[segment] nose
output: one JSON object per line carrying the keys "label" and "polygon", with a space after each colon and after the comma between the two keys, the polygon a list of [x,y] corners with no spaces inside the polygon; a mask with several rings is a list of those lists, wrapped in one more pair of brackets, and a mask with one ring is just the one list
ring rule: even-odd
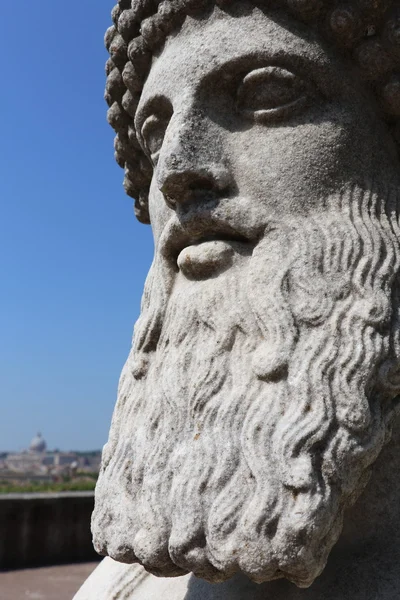
{"label": "nose", "polygon": [[223,153],[223,146],[220,132],[206,119],[202,119],[180,115],[173,115],[164,139],[157,169],[157,184],[164,197],[165,201],[170,208],[177,210],[180,206],[194,202],[210,202],[228,194],[232,184],[232,180],[227,160]]}

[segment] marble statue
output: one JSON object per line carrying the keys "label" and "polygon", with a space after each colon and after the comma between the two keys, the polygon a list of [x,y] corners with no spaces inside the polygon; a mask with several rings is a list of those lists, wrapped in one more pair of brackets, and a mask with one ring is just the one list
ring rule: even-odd
{"label": "marble statue", "polygon": [[[109,440],[104,449],[92,526],[95,549],[108,557],[81,589],[78,599],[261,599],[388,600],[400,597],[400,574],[389,565],[400,560],[399,486],[392,476],[400,464],[395,441],[386,450],[399,408],[400,378],[400,229],[399,225],[400,7],[399,0],[350,0],[344,4],[323,0],[121,0],[112,12],[114,24],[106,33],[108,119],[116,132],[115,159],[125,170],[125,190],[134,198],[137,218],[153,227],[155,255],[145,286],[141,315],[135,327],[132,350],[123,370]],[[387,587],[362,586],[379,572]],[[366,569],[357,570],[363,539]],[[375,524],[377,532],[367,552],[368,531]],[[349,567],[345,588],[337,572]],[[373,482],[352,509],[374,471]]]}

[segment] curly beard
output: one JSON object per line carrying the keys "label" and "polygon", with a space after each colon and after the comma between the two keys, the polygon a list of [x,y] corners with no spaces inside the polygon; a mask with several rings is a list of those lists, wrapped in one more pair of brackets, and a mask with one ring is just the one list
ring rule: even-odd
{"label": "curly beard", "polygon": [[104,447],[102,471],[97,485],[93,529],[96,550],[122,562],[138,562],[155,575],[176,576],[190,571],[212,582],[224,581],[240,570],[256,583],[284,577],[301,587],[308,587],[324,568],[330,551],[341,531],[344,510],[358,497],[367,482],[369,470],[387,440],[399,390],[399,308],[397,278],[399,267],[397,197],[353,189],[339,196],[317,216],[268,224],[265,235],[248,259],[237,264],[216,278],[176,285],[176,274],[157,255],[146,285],[141,316],[135,328],[134,347],[122,373],[119,392],[108,444]]}

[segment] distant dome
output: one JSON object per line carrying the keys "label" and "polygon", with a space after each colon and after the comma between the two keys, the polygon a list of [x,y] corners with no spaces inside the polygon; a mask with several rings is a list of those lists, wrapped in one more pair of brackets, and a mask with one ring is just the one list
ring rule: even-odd
{"label": "distant dome", "polygon": [[47,447],[47,445],[44,439],[41,434],[42,433],[38,433],[32,440],[29,448],[30,452],[39,453],[45,452]]}

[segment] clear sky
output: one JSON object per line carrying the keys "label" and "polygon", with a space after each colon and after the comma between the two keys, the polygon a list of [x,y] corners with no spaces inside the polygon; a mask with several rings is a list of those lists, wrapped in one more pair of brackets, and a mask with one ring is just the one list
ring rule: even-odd
{"label": "clear sky", "polygon": [[1,206],[0,263],[1,301],[0,322],[0,450],[24,449],[37,431],[41,431],[51,449],[99,449],[106,440],[120,372],[129,350],[134,322],[138,315],[143,284],[153,253],[151,229],[135,221],[131,200],[122,189],[123,172],[113,160],[113,133],[106,121],[106,105],[103,99],[105,51],[102,38],[111,21],[112,0],[79,0],[64,2],[24,0],[18,3],[2,1],[0,9],[3,51],[0,102],[0,198]]}

